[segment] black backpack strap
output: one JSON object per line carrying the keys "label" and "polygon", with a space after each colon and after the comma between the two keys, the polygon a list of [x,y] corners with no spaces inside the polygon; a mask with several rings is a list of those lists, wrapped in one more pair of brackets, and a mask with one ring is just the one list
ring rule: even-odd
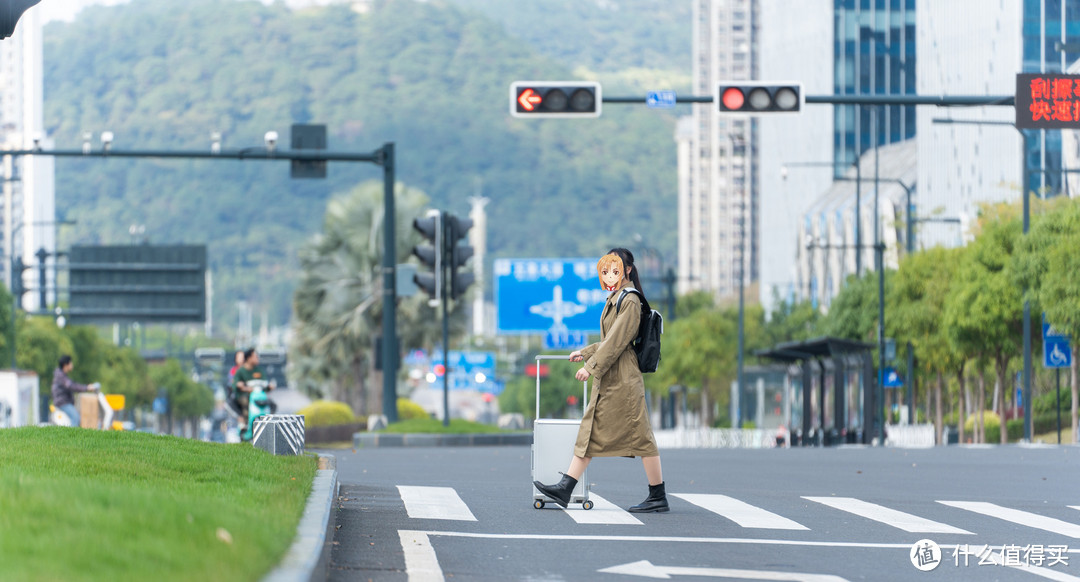
{"label": "black backpack strap", "polygon": [[629,293],[633,293],[637,294],[642,302],[643,306],[648,305],[643,295],[637,289],[630,287],[626,287],[621,290],[620,295],[617,301],[616,308],[616,314],[618,314],[622,302],[625,296]]}

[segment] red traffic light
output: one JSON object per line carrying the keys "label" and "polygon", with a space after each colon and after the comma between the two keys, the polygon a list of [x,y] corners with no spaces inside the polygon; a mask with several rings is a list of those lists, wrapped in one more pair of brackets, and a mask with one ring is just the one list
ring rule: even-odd
{"label": "red traffic light", "polygon": [[510,114],[515,117],[559,117],[563,118],[582,117],[599,117],[601,112],[601,85],[596,82],[566,81],[543,82],[539,81],[518,81],[511,84],[510,91]]}
{"label": "red traffic light", "polygon": [[445,374],[446,370],[445,365],[441,364],[436,364],[432,367],[434,372],[437,377],[441,377]]}
{"label": "red traffic light", "polygon": [[567,397],[567,404],[571,406],[575,406],[578,402],[578,398],[574,395],[571,395]]}
{"label": "red traffic light", "polygon": [[796,113],[800,111],[802,102],[802,87],[800,83],[784,82],[722,81],[718,85],[716,99],[720,113],[751,115],[779,113]]}

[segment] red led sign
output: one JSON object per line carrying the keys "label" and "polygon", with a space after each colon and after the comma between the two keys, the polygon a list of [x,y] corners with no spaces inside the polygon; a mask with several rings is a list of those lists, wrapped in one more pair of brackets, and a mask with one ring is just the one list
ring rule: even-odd
{"label": "red led sign", "polygon": [[1080,75],[1054,74],[1018,74],[1016,78],[1015,110],[1016,114],[1015,126],[1019,129],[1080,129]]}

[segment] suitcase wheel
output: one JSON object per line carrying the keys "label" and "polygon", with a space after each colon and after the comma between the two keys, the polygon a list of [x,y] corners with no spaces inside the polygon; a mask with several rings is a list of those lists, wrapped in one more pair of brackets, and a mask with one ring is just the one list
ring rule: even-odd
{"label": "suitcase wheel", "polygon": [[593,507],[593,502],[590,500],[585,500],[583,503],[583,509],[586,510],[591,510]]}
{"label": "suitcase wheel", "polygon": [[545,502],[541,500],[535,500],[533,505],[535,509],[543,509],[545,505]]}

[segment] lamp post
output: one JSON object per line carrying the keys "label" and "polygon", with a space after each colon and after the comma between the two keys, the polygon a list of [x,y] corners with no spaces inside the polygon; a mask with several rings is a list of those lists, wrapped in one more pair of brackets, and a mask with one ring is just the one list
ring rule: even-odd
{"label": "lamp post", "polygon": [[[739,217],[739,253],[738,276],[738,323],[737,346],[737,390],[741,401],[744,384],[745,319],[744,301],[745,275],[746,203],[746,183],[744,179],[740,192]],[[728,136],[732,143],[732,155],[737,147],[743,147],[742,158],[745,166],[746,152],[746,142],[743,136],[729,133]],[[739,410],[739,428],[742,427],[742,414]]]}
{"label": "lamp post", "polygon": [[[854,179],[843,177],[833,177],[834,181],[854,181],[856,190],[854,231],[855,239],[854,248],[862,249],[861,230],[861,159],[857,158],[852,165],[855,169],[856,175]],[[836,168],[841,163],[835,162],[820,162],[811,161],[807,162],[791,162],[781,165],[781,178],[787,180],[787,167],[811,167],[820,166]],[[861,250],[856,250],[856,277],[861,276]]]}

